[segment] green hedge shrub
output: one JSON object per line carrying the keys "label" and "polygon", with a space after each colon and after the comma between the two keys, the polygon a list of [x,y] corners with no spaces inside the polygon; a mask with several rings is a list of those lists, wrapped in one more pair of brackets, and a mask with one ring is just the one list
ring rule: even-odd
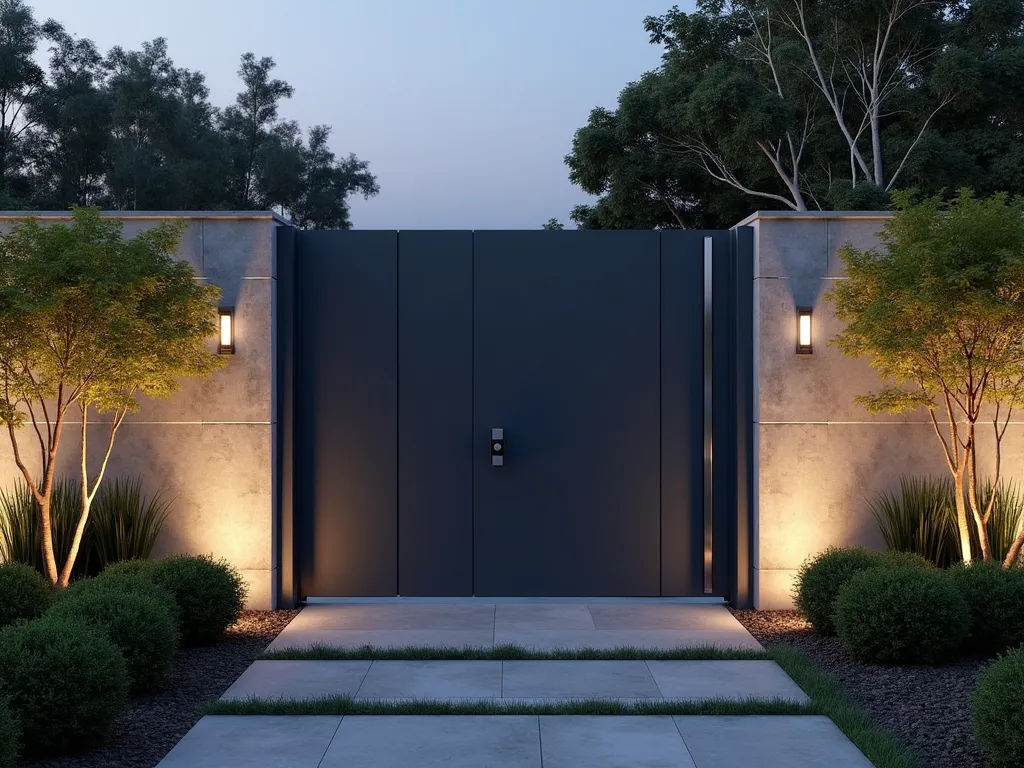
{"label": "green hedge shrub", "polygon": [[966,602],[950,581],[940,572],[905,566],[871,568],[854,575],[842,588],[836,601],[835,623],[840,639],[853,656],[862,661],[883,664],[936,664],[951,660],[961,648],[970,630],[970,612]]}
{"label": "green hedge shrub", "polygon": [[101,571],[100,576],[106,578],[106,577],[126,575],[135,575],[148,572],[156,562],[145,559],[127,559],[115,562],[108,565]]}
{"label": "green hedge shrub", "polygon": [[971,698],[972,717],[976,738],[986,753],[1002,768],[1018,768],[1024,764],[1024,646],[1010,651],[981,672],[978,684]]}
{"label": "green hedge shrub", "polygon": [[[142,594],[163,604],[174,620],[180,631],[180,616],[176,600],[170,591],[153,580],[146,569],[120,568],[108,567],[97,577],[73,583],[65,592],[69,594],[77,594],[83,592],[112,591]],[[131,563],[142,561],[125,561]]]}
{"label": "green hedge shrub", "polygon": [[128,677],[122,653],[103,632],[79,619],[63,616],[46,615],[39,619],[10,626],[0,632],[0,694],[8,697],[22,727],[22,741],[25,751],[41,755],[77,753],[97,746],[103,742],[128,699]]}
{"label": "green hedge shrub", "polygon": [[18,723],[14,718],[6,698],[0,697],[0,768],[15,768],[18,761],[18,749],[21,735]]}
{"label": "green hedge shrub", "polygon": [[888,566],[903,566],[923,569],[933,571],[937,571],[940,569],[935,564],[926,558],[914,552],[896,551],[887,551],[879,554],[880,564]]}
{"label": "green hedge shrub", "polygon": [[41,616],[51,603],[54,597],[54,590],[41,574],[30,566],[15,562],[0,563],[0,629],[21,619],[33,619]]}
{"label": "green hedge shrub", "polygon": [[836,631],[833,616],[837,595],[846,582],[856,574],[878,565],[878,555],[863,548],[849,548],[829,547],[817,556],[802,565],[797,574],[794,593],[796,607],[810,623],[815,632],[825,635],[834,635]]}
{"label": "green hedge shrub", "polygon": [[209,556],[178,555],[158,561],[143,572],[173,595],[178,607],[181,626],[182,642],[187,645],[208,645],[222,638],[226,629],[238,620],[244,606],[247,590],[238,570],[224,560],[215,561]]}
{"label": "green hedge shrub", "polygon": [[50,614],[80,619],[102,630],[122,652],[129,678],[130,692],[136,695],[151,693],[161,687],[176,658],[179,644],[179,628],[165,601],[156,596],[121,589],[105,587],[82,590],[58,601],[50,610]]}
{"label": "green hedge shrub", "polygon": [[1003,569],[999,563],[976,562],[970,565],[958,564],[946,573],[965,600],[971,612],[972,624],[966,647],[972,653],[991,656],[1024,643],[1024,569]]}

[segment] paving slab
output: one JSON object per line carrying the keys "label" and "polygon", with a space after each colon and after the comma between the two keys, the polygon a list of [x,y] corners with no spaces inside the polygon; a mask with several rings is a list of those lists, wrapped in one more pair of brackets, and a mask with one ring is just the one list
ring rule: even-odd
{"label": "paving slab", "polygon": [[674,719],[697,768],[854,768],[872,768],[872,764],[827,716],[679,716]]}
{"label": "paving slab", "polygon": [[671,717],[651,716],[638,717],[542,716],[540,722],[543,768],[644,768],[694,768],[694,763]]}
{"label": "paving slab", "polygon": [[505,768],[542,768],[538,718],[533,716],[500,716],[354,716],[344,718],[319,768],[410,768],[480,768],[484,766],[501,766]]}
{"label": "paving slab", "polygon": [[662,695],[644,661],[600,661],[583,660],[579,661],[503,661],[502,684],[502,696],[509,698],[545,698],[550,699],[573,698],[656,698]]}
{"label": "paving slab", "polygon": [[327,695],[355,695],[372,663],[368,661],[299,661],[285,660],[263,661],[257,660],[249,667],[222,696],[221,700],[232,700],[245,699],[253,696],[267,698],[314,698]]}
{"label": "paving slab", "polygon": [[712,646],[723,648],[762,650],[762,646],[737,623],[738,630],[590,630],[495,629],[494,644],[514,644],[539,650],[552,650],[560,648],[583,648],[609,649],[626,646],[667,649],[679,647]]}
{"label": "paving slab", "polygon": [[317,716],[206,716],[199,721],[159,764],[157,768],[318,768],[342,721],[341,717]]}
{"label": "paving slab", "polygon": [[535,605],[527,604],[496,604],[495,609],[494,626],[495,630],[538,629],[543,630],[574,630],[578,629],[591,630],[596,628],[588,604],[576,604]]}
{"label": "paving slab", "polygon": [[597,630],[617,630],[621,629],[636,630],[714,630],[728,632],[743,630],[742,626],[724,606],[702,605],[656,604],[645,603],[631,604],[610,604],[594,603],[587,606]]}
{"label": "paving slab", "polygon": [[372,664],[356,695],[360,699],[392,699],[415,698],[448,699],[481,699],[500,698],[502,686],[502,661],[377,661]]}
{"label": "paving slab", "polygon": [[294,628],[290,625],[269,644],[268,650],[279,650],[291,648],[303,648],[313,644],[319,644],[336,647],[351,648],[369,645],[384,647],[433,646],[476,647],[491,647],[493,643],[493,630],[415,630],[349,630],[308,628],[304,629]]}
{"label": "paving slab", "polygon": [[495,605],[486,603],[472,604],[349,604],[327,605],[321,604],[306,606],[288,627],[299,629],[397,630],[492,630],[494,625]]}
{"label": "paving slab", "polygon": [[780,698],[799,703],[809,703],[809,698],[800,688],[774,661],[762,660],[731,660],[727,661],[647,661],[647,666],[662,695],[666,698],[687,700],[715,698],[735,699],[758,698],[767,699]]}

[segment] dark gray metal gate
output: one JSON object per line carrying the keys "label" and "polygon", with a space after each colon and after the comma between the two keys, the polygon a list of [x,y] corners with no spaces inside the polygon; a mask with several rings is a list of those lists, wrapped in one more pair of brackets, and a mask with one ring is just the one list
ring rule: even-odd
{"label": "dark gray metal gate", "polygon": [[[752,237],[744,227],[733,231],[303,232],[281,228],[278,243],[279,537],[282,602],[313,596],[720,596],[748,603],[750,573],[749,488],[750,478]],[[492,465],[491,434],[504,430],[503,465]]]}

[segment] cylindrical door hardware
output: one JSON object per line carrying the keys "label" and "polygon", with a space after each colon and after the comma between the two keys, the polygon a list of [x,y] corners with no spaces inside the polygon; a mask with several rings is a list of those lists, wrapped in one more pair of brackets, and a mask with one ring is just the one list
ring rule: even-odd
{"label": "cylindrical door hardware", "polygon": [[503,432],[503,428],[492,428],[491,433],[490,449],[492,461],[492,466],[503,466],[504,460],[505,444]]}

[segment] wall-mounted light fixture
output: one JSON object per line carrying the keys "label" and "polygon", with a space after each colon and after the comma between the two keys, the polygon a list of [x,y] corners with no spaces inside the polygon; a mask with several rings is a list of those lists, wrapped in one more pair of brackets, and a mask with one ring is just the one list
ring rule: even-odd
{"label": "wall-mounted light fixture", "polygon": [[233,321],[234,307],[223,307],[218,310],[219,339],[218,354],[227,355],[234,354],[235,350],[234,339],[234,325]]}
{"label": "wall-mounted light fixture", "polygon": [[796,353],[802,355],[807,355],[812,354],[812,312],[811,308],[805,307],[797,307],[798,332]]}

